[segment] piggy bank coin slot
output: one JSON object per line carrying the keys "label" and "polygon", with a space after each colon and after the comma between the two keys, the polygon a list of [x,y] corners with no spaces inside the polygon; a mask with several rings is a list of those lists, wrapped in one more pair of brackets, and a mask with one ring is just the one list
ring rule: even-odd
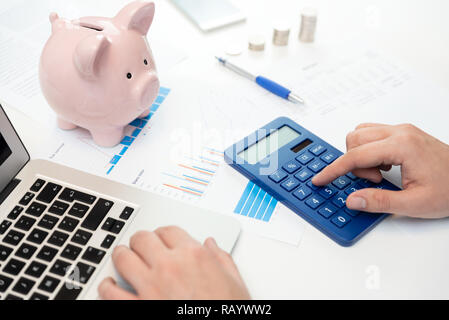
{"label": "piggy bank coin slot", "polygon": [[79,22],[79,24],[78,24],[80,27],[90,29],[98,32],[102,32],[104,29],[100,26],[85,22]]}

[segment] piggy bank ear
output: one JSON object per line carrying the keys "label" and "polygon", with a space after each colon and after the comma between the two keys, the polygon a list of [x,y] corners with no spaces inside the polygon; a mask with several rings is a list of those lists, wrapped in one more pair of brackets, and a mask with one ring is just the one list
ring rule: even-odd
{"label": "piggy bank ear", "polygon": [[104,54],[109,46],[109,40],[105,36],[101,35],[92,35],[82,40],[77,46],[74,53],[73,60],[74,64],[76,68],[83,78],[91,80],[96,78],[99,72],[99,67],[102,58]]}
{"label": "piggy bank ear", "polygon": [[114,21],[121,25],[130,30],[137,30],[140,34],[145,35],[147,34],[151,25],[152,24],[155,12],[155,7],[154,3],[150,2],[136,1],[131,3],[122,9],[114,19]]}

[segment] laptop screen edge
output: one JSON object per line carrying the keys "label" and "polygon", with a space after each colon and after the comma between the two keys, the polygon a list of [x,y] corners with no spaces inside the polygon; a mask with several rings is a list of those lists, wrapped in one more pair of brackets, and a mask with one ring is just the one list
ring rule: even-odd
{"label": "laptop screen edge", "polygon": [[2,191],[17,175],[30,160],[30,156],[23,143],[9,119],[1,104],[0,105],[0,133],[11,151],[11,153],[4,161],[0,166],[0,191]]}

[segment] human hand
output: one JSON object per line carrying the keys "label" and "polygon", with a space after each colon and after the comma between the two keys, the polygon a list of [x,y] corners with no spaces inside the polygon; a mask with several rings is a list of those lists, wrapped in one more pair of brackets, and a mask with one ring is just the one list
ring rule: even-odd
{"label": "human hand", "polygon": [[100,285],[98,290],[101,298],[108,300],[133,300],[140,299],[151,300],[246,300],[251,298],[241,277],[230,255],[219,248],[213,238],[208,239],[203,246],[191,237],[184,231],[175,227],[158,228],[155,232],[139,232],[130,239],[130,248],[121,245],[115,249],[112,256],[115,267],[124,280],[128,282],[135,290],[137,294],[130,293],[119,287],[112,278],[105,279]]}
{"label": "human hand", "polygon": [[362,124],[347,136],[347,153],[325,169],[312,180],[315,185],[322,186],[351,171],[357,176],[378,183],[382,180],[381,171],[389,171],[393,165],[401,165],[403,191],[393,191],[374,189],[365,189],[355,192],[348,197],[346,204],[349,209],[371,212],[389,213],[422,218],[441,218],[449,216],[449,146],[445,144],[412,125],[400,125],[396,126],[376,124]]}

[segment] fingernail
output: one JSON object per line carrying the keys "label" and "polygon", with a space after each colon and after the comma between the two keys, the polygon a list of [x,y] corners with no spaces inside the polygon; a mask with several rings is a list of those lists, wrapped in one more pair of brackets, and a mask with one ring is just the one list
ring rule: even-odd
{"label": "fingernail", "polygon": [[206,246],[212,249],[216,249],[218,246],[214,238],[208,238],[205,243]]}
{"label": "fingernail", "polygon": [[348,199],[347,206],[350,209],[357,210],[361,210],[366,208],[367,206],[366,200],[364,198],[358,197],[351,197]]}

